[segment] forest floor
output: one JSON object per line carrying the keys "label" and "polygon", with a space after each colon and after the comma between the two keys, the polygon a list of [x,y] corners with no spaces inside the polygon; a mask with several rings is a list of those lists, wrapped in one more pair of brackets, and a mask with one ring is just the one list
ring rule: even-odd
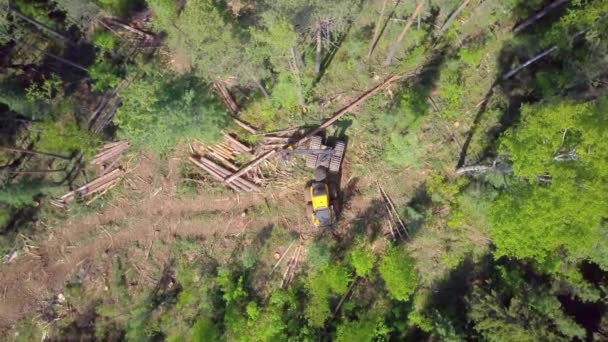
{"label": "forest floor", "polygon": [[[132,157],[125,166],[126,174],[121,186],[96,204],[101,208],[87,208],[81,213],[69,213],[64,217],[44,217],[36,223],[47,234],[37,234],[44,237],[34,241],[25,237],[28,246],[13,260],[0,266],[0,331],[10,330],[17,321],[36,312],[43,317],[46,307],[62,304],[64,287],[76,279],[85,286],[88,299],[100,298],[107,291],[113,261],[118,255],[127,261],[126,268],[133,272],[130,288],[151,288],[158,286],[171,259],[171,249],[176,240],[185,239],[197,240],[218,260],[233,258],[241,239],[256,238],[264,229],[278,225],[284,228],[292,238],[300,238],[302,245],[311,237],[316,238],[310,229],[301,192],[285,188],[273,188],[263,194],[237,194],[222,188],[217,183],[209,189],[204,185],[197,195],[185,197],[178,193],[179,182],[185,182],[179,170],[187,160],[178,154],[162,159],[146,153]],[[354,223],[361,227],[383,215],[378,207],[371,209],[370,200],[359,189],[374,187],[373,179],[348,178],[349,164],[345,162],[341,188],[343,200],[342,219],[331,234],[345,244],[352,235],[348,228]],[[274,246],[266,265],[273,265],[286,246],[282,243]]]}

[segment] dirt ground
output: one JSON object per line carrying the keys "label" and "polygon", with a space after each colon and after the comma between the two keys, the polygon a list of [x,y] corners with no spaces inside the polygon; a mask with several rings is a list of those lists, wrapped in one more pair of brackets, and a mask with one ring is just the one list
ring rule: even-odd
{"label": "dirt ground", "polygon": [[[163,162],[152,156],[143,154],[125,162],[126,175],[119,188],[114,189],[110,199],[104,200],[100,210],[74,215],[69,212],[65,220],[41,220],[37,224],[46,232],[44,240],[28,241],[29,248],[20,251],[18,257],[9,263],[0,265],[0,334],[9,332],[19,320],[42,312],[44,307],[61,293],[65,285],[76,276],[87,281],[92,294],[102,296],[114,255],[126,256],[128,267],[138,273],[138,286],[154,286],[159,279],[159,271],[169,264],[171,257],[170,247],[176,239],[189,238],[199,241],[220,257],[224,254],[230,255],[236,240],[244,235],[255,234],[271,224],[280,225],[295,235],[303,236],[310,232],[301,191],[296,181],[292,187],[273,188],[264,194],[238,194],[216,188],[189,198],[178,195],[178,184],[184,180],[179,171],[185,156],[175,156]],[[346,160],[341,185],[344,203],[340,222],[332,234],[340,239],[349,239],[352,222],[365,225],[368,220],[378,220],[377,209],[370,211],[371,204],[368,196],[361,194],[360,188],[373,188],[374,180],[349,177],[350,166]]]}
{"label": "dirt ground", "polygon": [[[127,174],[120,189],[115,189],[112,197],[101,211],[73,217],[51,226],[42,220],[36,224],[44,225],[49,237],[42,241],[29,241],[30,249],[21,251],[16,259],[7,264],[0,265],[0,332],[6,332],[20,319],[30,316],[47,300],[58,294],[72,275],[83,271],[104,273],[90,268],[98,267],[98,260],[124,250],[130,249],[129,255],[137,258],[128,261],[143,273],[150,268],[148,264],[166,264],[170,256],[165,247],[178,238],[186,237],[202,240],[213,237],[237,237],[241,234],[255,232],[269,223],[267,219],[246,214],[248,210],[268,201],[280,201],[274,195],[270,197],[258,194],[236,194],[228,191],[218,194],[206,194],[187,199],[180,198],[176,194],[177,184],[180,180],[179,173],[180,158],[171,158],[165,175],[158,170],[158,161],[153,157],[145,155],[126,166]],[[153,278],[153,274],[143,274],[141,278]]]}

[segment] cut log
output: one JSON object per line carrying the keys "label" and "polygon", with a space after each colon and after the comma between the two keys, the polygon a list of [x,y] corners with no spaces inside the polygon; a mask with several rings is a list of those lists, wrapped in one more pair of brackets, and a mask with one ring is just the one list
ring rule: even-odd
{"label": "cut log", "polygon": [[[396,220],[399,224],[409,239],[409,233],[407,230],[405,225],[395,207],[391,199],[377,181],[377,183],[378,187],[384,199],[388,204],[393,213]],[[399,233],[399,229],[397,229],[398,234]]]}
{"label": "cut log", "polygon": [[[208,167],[193,157],[189,157],[189,160],[194,164],[205,171],[209,174],[214,178],[221,182],[225,179],[214,170]],[[234,184],[228,183],[226,185],[235,191],[240,192],[243,190]]]}
{"label": "cut log", "polygon": [[101,165],[101,164],[118,156],[124,152],[130,147],[128,142],[122,142],[122,143],[113,147],[109,149],[104,150],[93,157],[91,164]]}
{"label": "cut log", "polygon": [[[219,174],[225,177],[232,175],[232,172],[218,165],[205,157],[202,157],[198,159],[202,163],[215,170]],[[251,191],[260,192],[260,188],[251,182],[242,178],[239,178],[235,181],[247,188]]]}
{"label": "cut log", "polygon": [[124,141],[119,141],[115,142],[110,142],[103,145],[102,150],[103,151],[107,150],[108,149],[112,148],[118,145],[123,144],[126,142]]}
{"label": "cut log", "polygon": [[240,111],[240,110],[238,106],[228,91],[225,85],[222,81],[218,81],[214,82],[215,89],[217,89],[221,96],[223,101],[232,113],[233,115],[237,115]]}
{"label": "cut log", "polygon": [[240,127],[252,134],[257,134],[258,132],[256,129],[240,120],[236,118],[233,118],[233,121]]}
{"label": "cut log", "polygon": [[235,148],[236,149],[242,152],[251,152],[252,150],[251,148],[245,145],[238,140],[233,137],[229,135],[224,133],[224,136],[225,140],[229,141]]}
{"label": "cut log", "polygon": [[227,167],[233,171],[238,171],[239,167],[234,164],[225,158],[218,154],[214,152],[210,152],[210,155],[222,162]]}
{"label": "cut log", "polygon": [[229,157],[229,159],[233,159],[234,155],[234,151],[229,147],[224,144],[220,143],[213,145],[214,149],[215,148],[222,151],[223,153]]}
{"label": "cut log", "polygon": [[[313,136],[332,125],[344,115],[349,112],[375,94],[393,82],[404,77],[406,75],[404,74],[390,76],[381,83],[370,89],[363,94],[350,104],[336,112],[334,115],[318,127],[312,130],[304,137],[297,141],[294,145],[299,145],[303,143]],[[241,176],[264,161],[268,159],[277,153],[279,150],[278,148],[267,152],[261,156],[254,160],[225,180],[228,183]],[[418,73],[416,72],[411,75]]]}
{"label": "cut log", "polygon": [[224,150],[219,148],[215,146],[210,146],[206,149],[217,154],[228,160],[232,160],[233,159],[231,155],[226,153]]}
{"label": "cut log", "polygon": [[71,202],[77,195],[82,197],[87,196],[95,192],[105,184],[110,182],[116,179],[124,174],[124,170],[116,169],[88,183],[73,191],[67,193],[62,196],[61,200],[67,203]]}
{"label": "cut log", "polygon": [[425,4],[425,0],[418,0],[420,1],[411,17],[409,18],[404,27],[398,38],[388,51],[387,57],[384,62],[384,65],[387,66],[391,64],[395,54],[397,50],[400,46],[402,41],[416,18],[421,12]]}

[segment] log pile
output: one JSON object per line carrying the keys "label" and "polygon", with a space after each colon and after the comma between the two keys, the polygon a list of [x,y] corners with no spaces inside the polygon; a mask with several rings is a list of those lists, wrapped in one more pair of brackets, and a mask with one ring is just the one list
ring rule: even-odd
{"label": "log pile", "polygon": [[[222,142],[212,145],[191,144],[191,155],[189,159],[193,164],[208,174],[214,179],[222,183],[225,178],[232,176],[234,171],[240,170],[236,163],[237,155],[245,155],[248,159],[253,157],[252,149],[228,134],[224,134],[224,139]],[[237,192],[260,192],[261,190],[258,184],[262,182],[259,178],[259,168],[241,176],[227,186]]]}
{"label": "log pile", "polygon": [[125,172],[117,166],[122,154],[129,149],[130,145],[125,141],[106,143],[93,158],[91,164],[98,168],[97,173],[99,177],[78,188],[65,194],[58,199],[51,200],[51,204],[60,208],[65,208],[75,200],[91,197],[85,204],[90,204],[107,192],[119,183]]}
{"label": "log pile", "polygon": [[104,194],[116,185],[120,180],[124,173],[121,169],[115,169],[76,189],[65,194],[56,200],[51,200],[51,204],[61,208],[65,208],[76,199],[85,198],[97,194],[93,199],[86,202],[86,204],[90,204],[90,203]]}
{"label": "log pile", "polygon": [[118,142],[108,143],[103,146],[99,153],[94,156],[90,164],[100,167],[100,174],[102,175],[114,169],[120,158],[121,154],[129,149],[130,145],[127,141],[120,141]]}

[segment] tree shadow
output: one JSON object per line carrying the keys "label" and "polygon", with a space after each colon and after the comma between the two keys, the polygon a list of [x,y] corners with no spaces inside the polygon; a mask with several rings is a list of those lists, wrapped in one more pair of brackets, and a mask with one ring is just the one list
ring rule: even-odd
{"label": "tree shadow", "polygon": [[[497,154],[496,142],[502,134],[519,121],[521,104],[537,102],[543,97],[538,86],[537,74],[541,71],[551,74],[560,72],[563,68],[559,60],[550,55],[524,68],[511,77],[504,79],[507,72],[524,63],[542,51],[538,43],[550,28],[550,25],[560,19],[566,11],[563,7],[550,13],[529,27],[522,33],[518,35],[517,43],[510,41],[503,44],[499,53],[497,72],[494,76],[495,80],[485,95],[476,113],[472,124],[461,150],[456,168],[460,168],[469,164],[475,164],[482,160],[489,158],[495,158]],[[467,160],[472,140],[481,127],[489,108],[491,100],[495,94],[506,98],[506,104],[497,123],[486,131],[486,141],[475,161]],[[522,20],[535,11],[527,2],[521,1],[517,6],[515,16]]]}
{"label": "tree shadow", "polygon": [[335,43],[333,43],[334,47],[330,52],[323,57],[321,63],[321,67],[319,73],[315,78],[312,84],[313,87],[318,83],[325,74],[328,68],[332,62],[336,55],[338,51],[341,47],[345,41],[352,27],[352,24],[347,27],[345,31],[340,35]]}
{"label": "tree shadow", "polygon": [[475,336],[473,329],[472,324],[468,319],[466,313],[468,309],[467,297],[472,293],[473,285],[481,279],[486,278],[491,270],[493,265],[493,257],[488,253],[481,261],[475,262],[471,256],[467,256],[462,262],[433,287],[425,309],[426,314],[434,316],[440,316],[444,319],[447,319],[459,335],[464,336]]}

